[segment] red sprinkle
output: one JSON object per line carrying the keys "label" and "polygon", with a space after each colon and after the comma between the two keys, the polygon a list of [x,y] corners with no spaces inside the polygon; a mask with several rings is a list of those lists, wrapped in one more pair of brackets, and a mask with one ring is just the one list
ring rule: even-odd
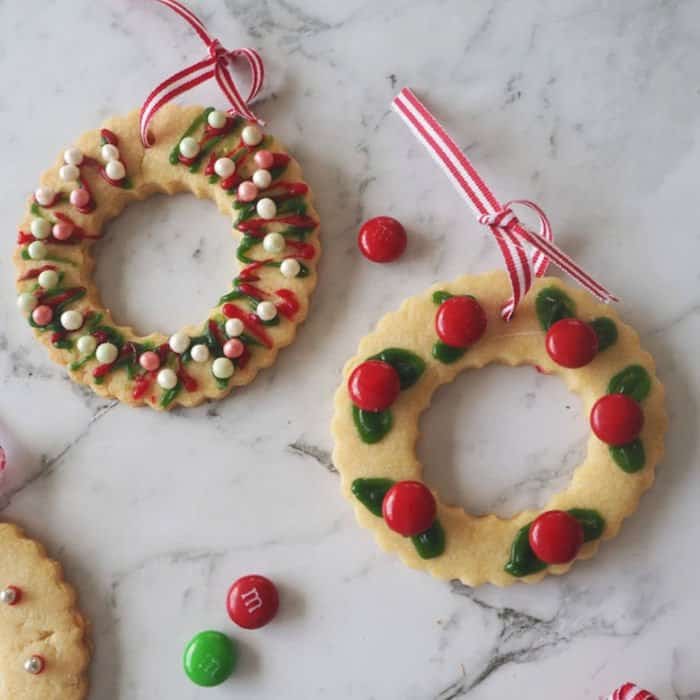
{"label": "red sprinkle", "polygon": [[552,360],[561,366],[568,368],[580,368],[591,362],[598,351],[598,339],[596,333],[590,325],[574,318],[564,318],[553,324],[548,330],[545,343],[547,351]]}
{"label": "red sprinkle", "polygon": [[269,623],[275,616],[279,607],[279,595],[275,584],[266,577],[259,575],[247,575],[235,581],[229,590],[227,597],[227,611],[232,621],[244,629],[257,629]]}
{"label": "red sprinkle", "polygon": [[644,423],[644,415],[638,402],[624,394],[608,394],[597,400],[590,412],[590,425],[596,436],[604,443],[614,446],[621,446],[633,442],[639,435]]}
{"label": "red sprinkle", "polygon": [[437,509],[435,499],[432,493],[423,483],[416,481],[402,481],[393,485],[386,494],[382,503],[382,510],[383,516],[389,528],[405,537],[412,537],[428,530],[434,522]]}
{"label": "red sprinkle", "polygon": [[479,339],[485,331],[487,326],[487,317],[482,307],[474,298],[467,296],[456,296],[443,301],[438,309],[435,320],[435,326],[438,335],[443,342],[452,347],[467,348]]}
{"label": "red sprinkle", "polygon": [[363,255],[371,261],[381,263],[391,262],[399,258],[405,250],[407,243],[406,231],[400,222],[392,217],[380,216],[368,220],[361,226],[358,236],[358,245]]}
{"label": "red sprinkle", "polygon": [[559,510],[553,510],[544,513],[537,517],[530,527],[529,532],[529,543],[536,556],[542,561],[548,564],[563,564],[572,561],[577,555],[584,541],[584,535],[583,528],[579,521],[567,512]]}
{"label": "red sprinkle", "polygon": [[389,364],[380,360],[368,360],[356,367],[351,374],[348,380],[348,388],[351,399],[356,406],[363,410],[373,412],[383,411],[391,406],[398,396],[400,391],[400,381],[399,376],[395,369]]}

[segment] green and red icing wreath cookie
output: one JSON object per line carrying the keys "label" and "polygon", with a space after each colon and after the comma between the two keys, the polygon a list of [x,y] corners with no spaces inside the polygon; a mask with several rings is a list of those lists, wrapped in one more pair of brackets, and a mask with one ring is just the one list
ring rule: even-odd
{"label": "green and red icing wreath cookie", "polygon": [[[563,574],[576,559],[591,558],[602,540],[615,537],[624,519],[636,509],[640,496],[653,483],[655,466],[662,457],[666,420],[663,387],[656,377],[652,357],[641,349],[637,334],[608,307],[550,277],[537,280],[510,323],[502,320],[500,307],[509,290],[506,273],[496,272],[477,276],[466,276],[407,300],[398,312],[388,314],[361,343],[357,356],[345,366],[344,381],[337,391],[332,429],[335,441],[333,460],[341,474],[343,492],[353,504],[359,522],[373,531],[381,547],[396,552],[407,564],[443,579],[456,579],[473,586],[488,582],[505,586],[517,581],[536,582],[548,573]],[[542,511],[526,511],[506,520],[493,515],[474,517],[457,505],[443,503],[421,480],[422,467],[415,452],[420,414],[428,407],[434,391],[465,369],[477,369],[493,362],[514,366],[525,364],[562,377],[570,389],[581,396],[592,428],[587,453],[566,490],[552,497]]]}
{"label": "green and red icing wreath cookie", "polygon": [[[167,409],[177,405],[191,406],[227,395],[234,387],[249,383],[260,369],[272,364],[279,349],[292,342],[297,325],[306,317],[310,295],[316,284],[315,268],[320,252],[318,218],[300,168],[279,142],[255,125],[211,108],[168,106],[159,111],[150,126],[156,145],[145,150],[140,141],[138,112],[109,120],[104,128],[82,135],[42,177],[19,229],[15,258],[19,307],[40,340],[49,348],[52,358],[67,367],[73,378],[92,387],[97,393],[129,403]],[[105,224],[129,203],[160,191],[170,194],[188,190],[198,197],[212,199],[224,215],[231,217],[233,230],[238,240],[236,254],[239,268],[231,284],[199,327],[186,327],[169,337],[158,332],[142,337],[117,322],[103,305],[93,281],[90,248]]]}

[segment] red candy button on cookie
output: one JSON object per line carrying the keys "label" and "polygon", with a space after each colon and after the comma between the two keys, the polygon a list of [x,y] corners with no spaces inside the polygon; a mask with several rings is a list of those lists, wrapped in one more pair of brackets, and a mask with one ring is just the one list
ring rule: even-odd
{"label": "red candy button on cookie", "polygon": [[542,561],[548,564],[562,564],[572,561],[578,553],[584,541],[584,534],[582,525],[572,516],[564,511],[552,510],[539,515],[532,524],[529,531],[529,543],[536,556]]}
{"label": "red candy button on cookie", "polygon": [[638,402],[625,394],[610,394],[600,398],[594,405],[590,414],[590,424],[593,431],[600,440],[609,445],[618,446],[629,444],[639,436],[644,422],[643,412]]}
{"label": "red candy button on cookie", "polygon": [[392,217],[381,216],[367,220],[361,227],[358,236],[358,246],[365,257],[374,262],[384,263],[393,261],[400,257],[406,248],[407,238],[405,230],[401,223]]}
{"label": "red candy button on cookie", "polygon": [[598,350],[598,339],[596,333],[590,325],[577,319],[567,318],[558,321],[549,328],[546,337],[546,349],[551,359],[559,365],[568,368],[580,368],[591,362]]}
{"label": "red candy button on cookie", "polygon": [[279,605],[279,597],[277,589],[273,582],[261,575],[247,575],[235,581],[228,592],[227,601],[227,611],[232,621],[241,627],[248,629],[257,629],[269,623],[277,613]]}
{"label": "red candy button on cookie", "polygon": [[400,378],[395,369],[387,363],[379,360],[369,360],[359,365],[351,374],[348,381],[348,389],[353,403],[364,411],[376,412],[387,409],[396,399],[400,391]]}
{"label": "red candy button on cookie", "polygon": [[382,502],[382,510],[383,516],[389,528],[404,536],[415,536],[429,529],[435,520],[436,512],[436,503],[433,494],[423,483],[415,481],[403,481],[397,483],[388,490]]}
{"label": "red candy button on cookie", "polygon": [[465,348],[477,341],[483,334],[487,325],[487,319],[484,311],[480,304],[473,298],[468,296],[454,296],[441,303],[436,315],[435,324],[437,334],[444,343],[452,347]]}

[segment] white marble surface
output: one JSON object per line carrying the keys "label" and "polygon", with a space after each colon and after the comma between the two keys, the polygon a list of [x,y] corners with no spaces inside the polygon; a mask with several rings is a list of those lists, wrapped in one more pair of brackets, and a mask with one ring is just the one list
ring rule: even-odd
{"label": "white marble surface", "polygon": [[[11,253],[24,198],[54,154],[105,116],[134,108],[158,79],[201,56],[200,44],[180,20],[158,5],[134,0],[0,2],[2,92],[0,114],[6,149],[0,208],[4,232],[0,270],[0,427],[13,467],[0,515],[24,525],[64,561],[93,625],[95,646],[91,699],[267,698],[439,699],[516,697],[589,700],[632,678],[656,691],[663,700],[700,699],[700,670],[697,663],[698,587],[698,360],[700,292],[697,182],[700,151],[700,4],[691,1],[493,0],[486,2],[317,2],[310,0],[198,0],[192,4],[226,45],[256,45],[265,55],[271,78],[260,111],[303,163],[323,217],[324,259],[310,318],[293,346],[251,386],[223,402],[166,415],[116,406],[74,385],[35,342],[16,308]],[[566,577],[530,587],[464,589],[411,571],[376,549],[368,533],[357,528],[329,464],[331,399],[343,363],[381,315],[434,281],[498,266],[498,251],[388,106],[397,88],[409,83],[440,115],[504,197],[536,198],[548,211],[561,244],[623,297],[622,311],[656,357],[669,397],[668,453],[655,486],[616,539]],[[511,513],[526,504],[537,504],[568,479],[581,453],[586,428],[579,404],[557,381],[528,371],[496,368],[465,377],[440,393],[425,422],[420,451],[429,479],[448,498],[475,510]],[[207,205],[184,195],[136,205],[114,224],[97,257],[105,300],[138,327],[168,330],[198,319],[228,283],[234,252],[225,221]],[[182,646],[193,633],[212,626],[233,633],[243,646],[239,672],[227,685],[208,691],[196,689],[179,669]],[[223,594],[234,577],[252,571],[265,572],[282,585],[283,607],[278,621],[258,633],[236,630],[226,617]],[[410,230],[410,249],[399,265],[375,267],[361,259],[353,242],[359,222],[379,213],[397,215]],[[498,419],[524,442],[517,452],[494,426]],[[215,88],[200,88],[192,100],[216,103]]]}

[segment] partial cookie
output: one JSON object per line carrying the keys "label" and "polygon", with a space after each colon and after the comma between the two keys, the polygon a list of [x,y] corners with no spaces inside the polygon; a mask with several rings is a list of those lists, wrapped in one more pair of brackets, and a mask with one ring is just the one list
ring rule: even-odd
{"label": "partial cookie", "polygon": [[[257,127],[216,110],[168,105],[159,111],[152,124],[155,146],[145,150],[140,142],[138,112],[108,120],[104,128],[83,134],[44,175],[20,227],[16,254],[18,305],[54,360],[67,367],[73,378],[92,387],[97,393],[132,404],[167,409],[177,405],[194,406],[206,399],[221,399],[235,387],[250,383],[260,369],[272,365],[279,349],[291,343],[297,327],[307,316],[310,295],[316,284],[316,265],[320,253],[319,220],[298,164],[280,143]],[[118,324],[102,303],[92,277],[93,261],[89,251],[106,221],[118,215],[128,203],[161,191],[170,194],[188,190],[200,198],[211,198],[223,214],[230,217],[237,241],[237,273],[201,326],[187,327],[169,338],[158,331],[138,337],[128,325]]]}
{"label": "partial cookie", "polygon": [[87,671],[90,655],[86,637],[86,622],[77,608],[75,591],[63,579],[61,566],[47,557],[45,550],[40,544],[24,536],[20,528],[3,522],[0,526],[0,698],[11,700],[81,700],[87,696]]}
{"label": "partial cookie", "polygon": [[[389,504],[384,499],[397,482],[421,481],[422,467],[415,452],[420,414],[429,406],[434,391],[465,369],[477,369],[493,362],[514,366],[527,364],[562,377],[570,389],[581,396],[587,416],[603,396],[605,405],[622,403],[636,412],[637,426],[611,425],[604,416],[591,435],[585,459],[575,472],[566,490],[553,496],[542,511],[564,511],[563,521],[578,521],[584,543],[575,556],[583,560],[594,555],[601,540],[616,536],[624,519],[636,509],[640,496],[653,483],[655,466],[662,457],[666,419],[663,387],[656,377],[652,357],[640,347],[638,335],[610,307],[595,302],[592,297],[553,278],[538,279],[509,324],[502,320],[499,308],[510,292],[506,273],[496,272],[439,284],[404,303],[398,312],[387,314],[372,333],[361,341],[358,354],[347,363],[335,400],[333,460],[342,477],[342,491],[352,503],[359,523],[372,530],[381,548],[398,553],[405,563],[442,579],[458,579],[471,587],[487,582],[503,586],[521,580],[529,583],[539,581],[548,573],[565,574],[572,562],[548,566],[536,556],[531,546],[530,527],[541,512],[528,511],[506,520],[493,515],[474,517],[457,505],[437,502],[437,513],[432,513],[421,484],[407,487],[402,497],[411,512],[397,513],[395,491]],[[553,360],[545,346],[547,331],[556,321],[566,318],[578,318],[595,331],[597,352],[580,367],[566,367]],[[442,328],[435,320],[444,303],[453,295],[465,300],[472,295],[485,313],[487,324],[472,344],[459,341],[474,329],[463,327]],[[357,388],[347,382],[353,370],[369,361],[380,363],[370,367],[367,395],[358,400]],[[426,530],[413,536],[401,536],[395,528],[409,532],[415,522]],[[632,430],[620,438],[630,443],[614,445],[621,427]]]}

